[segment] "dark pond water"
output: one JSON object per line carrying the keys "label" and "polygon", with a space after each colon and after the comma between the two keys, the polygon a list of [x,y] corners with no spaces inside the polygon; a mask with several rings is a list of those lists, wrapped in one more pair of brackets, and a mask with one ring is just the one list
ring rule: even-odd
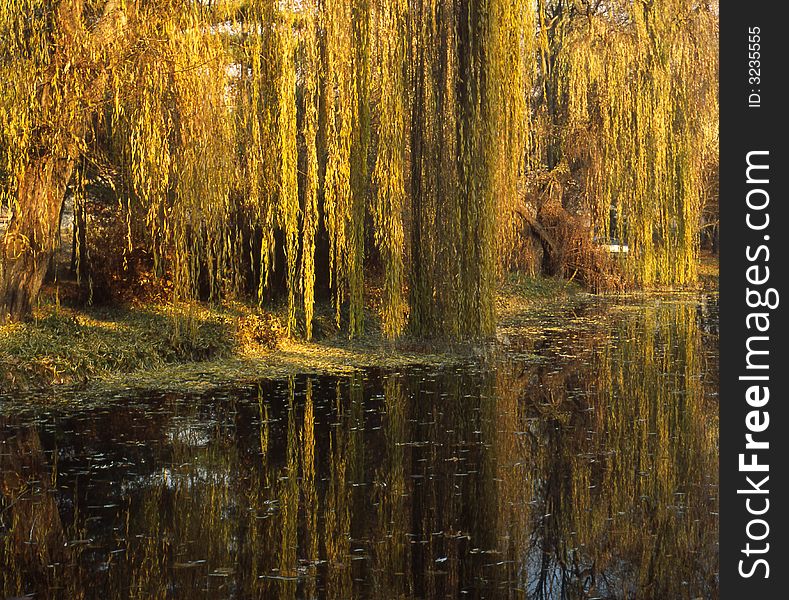
{"label": "dark pond water", "polygon": [[32,594],[36,598],[380,598],[642,598],[651,599],[714,598],[718,597],[717,296],[673,296],[620,305],[598,300],[537,326],[509,327],[499,347],[464,365],[394,371],[369,370],[347,378],[302,376],[209,395],[130,396],[43,409],[12,399],[0,400],[0,598]]}

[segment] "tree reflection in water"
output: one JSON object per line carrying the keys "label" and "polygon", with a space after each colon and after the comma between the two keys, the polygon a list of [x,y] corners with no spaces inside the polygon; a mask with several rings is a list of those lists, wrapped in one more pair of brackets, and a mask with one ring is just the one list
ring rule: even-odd
{"label": "tree reflection in water", "polygon": [[303,376],[206,397],[166,395],[109,402],[93,408],[64,408],[33,416],[23,410],[0,417],[0,595],[33,594],[50,598],[418,598],[473,597],[558,599],[607,598],[717,598],[717,341],[697,302],[650,301],[633,307],[590,307],[584,315],[569,315],[561,327],[517,337],[506,354],[459,366],[359,373],[345,378]]}

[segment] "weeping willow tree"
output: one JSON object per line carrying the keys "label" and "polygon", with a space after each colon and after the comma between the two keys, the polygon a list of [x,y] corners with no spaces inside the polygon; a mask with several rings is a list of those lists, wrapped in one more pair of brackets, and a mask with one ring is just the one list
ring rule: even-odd
{"label": "weeping willow tree", "polygon": [[128,44],[126,10],[122,1],[61,0],[57,3],[40,0],[13,0],[0,5],[0,172],[4,172],[1,203],[11,211],[11,220],[0,247],[0,322],[21,318],[28,314],[42,284],[56,245],[62,201],[79,156],[84,149],[94,107],[103,100],[110,68],[121,59]]}
{"label": "weeping willow tree", "polygon": [[166,28],[167,48],[156,47],[153,51],[167,56],[168,69],[146,60],[132,72],[118,72],[118,80],[133,78],[143,93],[117,107],[113,115],[119,146],[125,147],[126,167],[134,199],[146,207],[147,236],[159,256],[166,256],[177,296],[183,298],[216,297],[255,286],[260,302],[271,291],[276,274],[286,287],[288,332],[295,330],[302,307],[307,338],[311,337],[316,281],[316,256],[321,225],[328,238],[329,277],[334,296],[338,326],[344,301],[349,300],[348,328],[351,335],[362,333],[364,269],[364,224],[369,187],[368,159],[369,145],[368,35],[370,10],[367,2],[311,2],[297,7],[270,0],[256,0],[234,15],[225,34],[217,23],[220,15],[194,5],[180,14],[173,14]]}
{"label": "weeping willow tree", "polygon": [[318,11],[317,0],[312,0],[306,7],[304,23],[303,60],[304,113],[302,131],[303,129],[305,165],[303,189],[303,241],[301,282],[305,319],[305,333],[308,340],[312,338],[312,325],[314,313],[315,270],[316,237],[320,220],[318,198],[320,188],[318,150],[319,87],[320,83],[319,72],[319,49]]}
{"label": "weeping willow tree", "polygon": [[[299,264],[302,236],[298,167],[297,58],[296,16],[271,0],[249,3],[243,22],[233,24],[234,29],[225,36],[201,6],[193,5],[180,13],[173,13],[163,27],[168,44],[149,48],[161,61],[146,60],[130,66],[131,72],[117,72],[119,80],[133,79],[140,92],[130,101],[118,103],[112,116],[118,146],[125,149],[122,156],[133,196],[146,210],[147,235],[157,256],[166,257],[177,298],[190,299],[205,296],[213,300],[250,286],[250,278],[261,300],[269,287],[277,262],[278,232],[282,237],[289,332],[296,326],[298,300],[305,278],[313,278],[306,260]],[[310,197],[306,209],[305,236],[314,249],[315,216],[315,159],[311,161]],[[231,54],[229,39],[241,43],[241,61]]]}
{"label": "weeping willow tree", "polygon": [[530,97],[535,81],[535,30],[536,24],[535,3],[528,0],[501,0],[490,4],[490,36],[487,49],[489,78],[490,82],[487,103],[490,115],[488,168],[491,181],[491,192],[496,209],[496,232],[497,274],[501,275],[502,268],[507,262],[509,252],[520,243],[522,236],[522,223],[513,209],[519,205],[523,178],[531,167],[533,150],[529,139],[535,134]]}
{"label": "weeping willow tree", "polygon": [[[62,206],[79,158],[95,159],[93,147],[98,136],[111,139],[111,147],[102,149],[116,160],[123,173],[124,189],[117,190],[119,203],[129,214],[127,244],[109,251],[126,253],[133,245],[132,206],[140,207],[144,216],[145,244],[154,256],[157,272],[166,268],[171,272],[177,298],[195,298],[201,285],[214,298],[237,284],[238,272],[232,260],[237,233],[231,226],[231,192],[237,176],[226,42],[213,25],[207,9],[188,0],[165,3],[65,0],[56,3],[27,1],[4,5],[1,24],[4,43],[2,143],[6,176],[3,203],[11,207],[11,224],[3,239],[2,282],[2,318],[22,318],[29,312],[57,246]],[[283,152],[281,171],[289,169],[288,154]]]}
{"label": "weeping willow tree", "polygon": [[[258,0],[250,3],[242,27],[244,44],[241,65],[241,80],[238,102],[238,136],[243,177],[240,183],[241,196],[240,219],[250,230],[249,251],[256,266],[258,299],[262,300],[269,286],[276,263],[276,230],[283,231],[288,294],[288,331],[294,327],[296,319],[297,266],[299,247],[298,233],[300,210],[297,188],[297,163],[298,159],[296,105],[296,45],[293,36],[293,15],[278,9],[278,3],[272,0]],[[314,241],[314,227],[309,229]]]}
{"label": "weeping willow tree", "polygon": [[[524,180],[541,164],[584,179],[597,236],[620,238],[634,250],[624,265],[633,284],[681,284],[694,281],[705,157],[698,150],[714,147],[717,22],[715,7],[683,0],[656,0],[652,3],[503,0],[250,0],[243,2],[72,0],[14,0],[0,9],[0,32],[3,42],[0,144],[2,151],[3,202],[13,217],[3,238],[0,295],[3,318],[25,316],[40,287],[55,248],[63,198],[86,179],[76,166],[90,163],[95,146],[122,173],[115,194],[126,223],[125,242],[106,251],[125,255],[142,246],[152,257],[154,272],[172,280],[175,300],[213,300],[256,292],[258,301],[285,298],[288,330],[312,336],[316,293],[321,287],[333,298],[335,320],[353,336],[364,332],[365,286],[380,281],[383,332],[393,338],[409,327],[418,336],[474,337],[493,333],[495,288],[506,255],[523,239],[523,223],[513,215],[523,202]],[[83,212],[85,190],[75,189]]]}
{"label": "weeping willow tree", "polygon": [[555,77],[559,102],[564,108],[563,152],[571,158],[580,158],[588,163],[587,186],[598,235],[617,238],[630,246],[635,259],[626,263],[628,279],[640,285],[693,283],[696,277],[703,190],[704,160],[717,141],[709,134],[716,129],[718,109],[716,87],[718,63],[717,3],[685,0],[657,0],[653,2],[611,2],[586,5],[586,14],[573,18],[568,8],[554,14],[563,32],[556,53]]}
{"label": "weeping willow tree", "polygon": [[[216,299],[239,287],[240,271],[235,260],[240,236],[232,221],[235,209],[231,192],[236,185],[238,163],[234,146],[235,130],[229,98],[228,52],[225,42],[210,25],[201,6],[186,2],[177,11],[143,3],[139,8],[140,23],[136,29],[135,56],[112,70],[110,90],[111,107],[103,114],[111,142],[110,152],[119,165],[123,183],[118,197],[123,210],[127,212],[126,247],[113,250],[128,252],[136,246],[146,247],[153,258],[155,271],[161,275],[166,273],[173,284],[173,301],[188,300],[201,296]],[[176,321],[175,336],[181,336],[181,319]],[[185,325],[194,326],[194,321],[187,319]]]}
{"label": "weeping willow tree", "polygon": [[323,24],[325,28],[324,65],[324,98],[325,150],[324,205],[325,223],[329,238],[330,276],[335,298],[336,318],[339,325],[341,305],[347,291],[349,298],[349,331],[352,336],[363,330],[364,242],[364,223],[368,186],[367,156],[369,141],[369,56],[368,45],[370,10],[368,0],[356,0],[349,2],[338,0],[323,0]]}
{"label": "weeping willow tree", "polygon": [[406,203],[406,152],[405,136],[407,124],[407,98],[405,65],[406,57],[406,34],[408,7],[405,0],[394,1],[380,0],[376,5],[378,86],[380,90],[378,145],[375,165],[372,176],[375,189],[375,200],[372,208],[375,231],[375,242],[384,264],[385,279],[383,293],[383,329],[388,336],[396,336],[403,330],[405,318],[405,298],[403,292],[405,271],[404,266],[404,252],[405,236],[403,220]]}
{"label": "weeping willow tree", "polygon": [[411,131],[412,268],[411,295],[412,325],[418,333],[438,332],[451,336],[491,334],[495,324],[494,293],[496,258],[496,203],[509,201],[514,194],[525,151],[529,70],[524,58],[531,46],[533,11],[531,3],[508,0],[476,1],[420,0],[412,6],[413,101]]}

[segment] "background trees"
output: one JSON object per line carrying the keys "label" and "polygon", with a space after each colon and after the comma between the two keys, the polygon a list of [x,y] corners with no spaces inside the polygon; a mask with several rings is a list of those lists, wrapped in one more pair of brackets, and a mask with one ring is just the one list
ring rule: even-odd
{"label": "background trees", "polygon": [[364,330],[364,293],[371,279],[380,287],[384,331],[398,336],[407,324],[417,335],[479,336],[493,332],[495,277],[507,269],[534,268],[536,252],[524,240],[537,233],[554,271],[574,253],[590,263],[597,241],[616,237],[632,249],[621,275],[626,283],[682,285],[694,281],[704,196],[716,157],[717,89],[717,4],[679,0],[575,0],[308,0],[284,4],[275,0],[217,1],[14,0],[0,8],[0,98],[3,204],[12,219],[1,240],[0,319],[19,319],[29,312],[55,248],[64,199],[76,199],[77,246],[85,250],[95,207],[83,184],[100,178],[123,231],[101,249],[117,259],[119,277],[128,277],[138,249],[154,274],[171,282],[174,299],[282,296],[288,302],[289,328],[311,333],[316,294],[333,298],[337,319],[354,335]]}

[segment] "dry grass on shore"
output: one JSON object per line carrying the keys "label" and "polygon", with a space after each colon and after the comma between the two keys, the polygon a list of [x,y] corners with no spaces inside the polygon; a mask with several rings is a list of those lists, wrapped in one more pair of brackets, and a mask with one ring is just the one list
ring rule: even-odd
{"label": "dry grass on shore", "polygon": [[[406,337],[396,342],[384,339],[375,308],[367,310],[365,336],[352,340],[334,325],[334,311],[328,306],[316,307],[315,342],[303,342],[301,331],[288,338],[285,326],[286,307],[265,311],[251,304],[231,303],[213,307],[201,304],[168,305],[155,303],[112,307],[68,308],[51,300],[38,307],[31,322],[0,326],[0,394],[65,387],[130,387],[146,389],[195,389],[300,373],[343,374],[356,369],[375,366],[393,368],[414,364],[448,364],[475,350],[470,345],[417,341]],[[542,315],[554,314],[586,295],[577,284],[558,278],[508,276],[496,298],[501,333],[524,320],[539,321]],[[717,257],[704,257],[699,268],[701,288],[713,289],[717,282]]]}

